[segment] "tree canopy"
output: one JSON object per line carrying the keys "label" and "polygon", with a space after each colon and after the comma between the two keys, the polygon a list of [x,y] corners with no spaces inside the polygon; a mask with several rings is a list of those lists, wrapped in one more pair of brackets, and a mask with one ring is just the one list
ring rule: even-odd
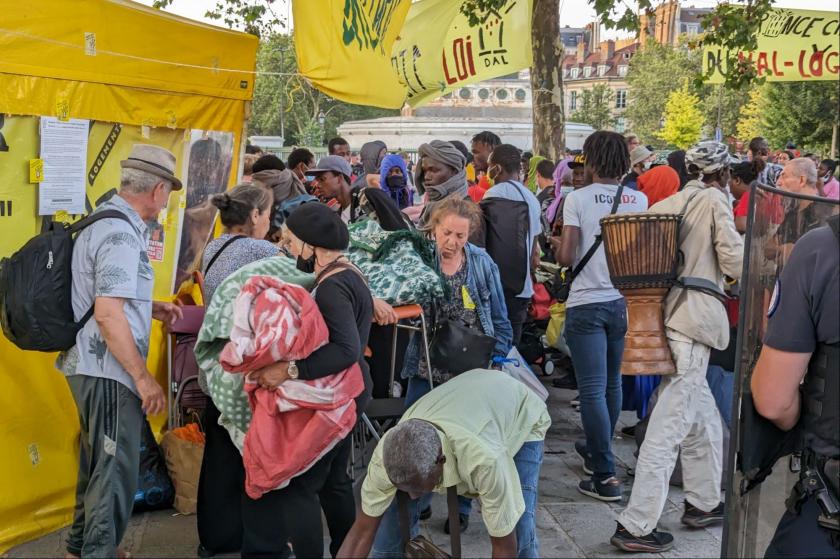
{"label": "tree canopy", "polygon": [[664,124],[657,136],[670,145],[682,149],[686,149],[700,140],[704,119],[700,109],[700,100],[698,96],[690,91],[687,81],[682,87],[671,92],[666,103],[664,115]]}
{"label": "tree canopy", "polygon": [[[285,125],[285,145],[300,145],[313,146],[322,145],[325,140],[336,135],[336,129],[342,122],[398,115],[398,111],[350,104],[333,99],[316,89],[304,78],[298,74],[292,35],[275,34],[261,40],[257,56],[257,71],[264,74],[258,74],[255,85],[252,113],[248,128],[251,133],[257,135],[280,135],[281,129],[280,123],[281,107]],[[323,112],[324,124],[322,131],[319,118]]]}
{"label": "tree canopy", "polygon": [[588,124],[597,130],[610,128],[614,125],[615,121],[611,114],[611,103],[613,99],[613,91],[605,84],[597,84],[591,88],[582,91],[579,101],[579,109],[570,115],[570,119],[576,122]]}

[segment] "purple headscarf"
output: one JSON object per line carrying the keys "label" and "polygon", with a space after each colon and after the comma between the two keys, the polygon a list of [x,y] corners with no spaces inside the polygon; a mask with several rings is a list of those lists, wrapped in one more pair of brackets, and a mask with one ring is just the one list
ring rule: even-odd
{"label": "purple headscarf", "polygon": [[562,198],[561,184],[564,176],[571,172],[569,165],[569,163],[573,159],[570,157],[566,157],[556,166],[553,175],[555,186],[554,192],[555,196],[554,199],[546,211],[546,218],[549,224],[553,224]]}

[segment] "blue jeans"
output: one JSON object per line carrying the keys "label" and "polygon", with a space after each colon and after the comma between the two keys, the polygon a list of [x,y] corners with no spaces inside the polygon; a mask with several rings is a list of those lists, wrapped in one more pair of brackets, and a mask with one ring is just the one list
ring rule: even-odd
{"label": "blue jeans", "polygon": [[[423,396],[431,391],[428,380],[420,377],[415,376],[408,379],[408,383],[406,391],[405,404],[406,410]],[[471,514],[471,499],[463,496],[458,496],[459,513],[468,516]],[[420,503],[419,510],[423,510],[429,507],[431,503],[431,493],[419,499]]]}
{"label": "blue jeans", "polygon": [[576,306],[566,310],[565,334],[570,349],[580,394],[580,410],[594,479],[603,480],[615,475],[615,461],[611,449],[612,436],[621,410],[622,390],[620,367],[624,346],[624,338],[627,328],[626,300],[621,298],[613,301]]}
{"label": "blue jeans", "polygon": [[[543,441],[525,442],[513,459],[519,476],[521,489],[525,504],[525,511],[519,519],[515,528],[517,541],[518,557],[524,559],[539,558],[539,545],[535,519],[538,489],[539,474],[543,457]],[[373,548],[370,556],[374,558],[403,558],[403,544],[400,533],[399,516],[397,499],[395,498],[383,516],[375,538]],[[419,534],[419,517],[422,499],[409,501],[409,516],[411,524],[410,532],[412,539]]]}

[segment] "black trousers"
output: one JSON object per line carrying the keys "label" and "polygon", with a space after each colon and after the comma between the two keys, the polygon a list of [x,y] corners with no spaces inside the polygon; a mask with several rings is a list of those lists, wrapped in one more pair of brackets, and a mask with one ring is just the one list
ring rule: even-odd
{"label": "black trousers", "polygon": [[803,502],[798,516],[787,510],[780,521],[772,540],[765,553],[765,558],[837,558],[840,554],[840,549],[832,540],[831,532],[819,526],[816,520],[821,512],[814,496]]}
{"label": "black trousers", "polygon": [[248,497],[244,489],[245,474],[241,456],[226,430],[218,424],[219,411],[210,401],[205,413],[205,446],[198,491],[197,516],[199,539],[202,546],[212,554],[240,551],[243,557],[287,557],[291,554],[287,542],[292,543],[297,558],[323,557],[323,531],[320,514],[323,507],[331,539],[330,551],[334,557],[355,519],[355,505],[351,480],[347,472],[351,442],[349,436],[324,456],[308,471],[292,480],[286,488],[267,493],[257,500]]}
{"label": "black trousers", "polygon": [[508,313],[508,317],[513,330],[513,340],[512,345],[517,346],[521,340],[523,327],[526,320],[530,302],[530,298],[523,298],[505,295],[505,301]]}

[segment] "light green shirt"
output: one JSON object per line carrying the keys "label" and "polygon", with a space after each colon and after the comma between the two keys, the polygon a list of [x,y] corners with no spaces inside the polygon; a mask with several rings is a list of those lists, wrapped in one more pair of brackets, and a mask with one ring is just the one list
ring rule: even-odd
{"label": "light green shirt", "polygon": [[[442,481],[434,490],[442,494],[448,486],[457,485],[458,494],[480,499],[483,519],[489,534],[494,537],[504,537],[512,532],[525,509],[519,478],[513,458],[525,442],[543,440],[551,422],[546,404],[527,387],[504,372],[489,370],[476,370],[464,373],[437,387],[407,410],[401,420],[421,419],[433,424],[437,428],[445,458]],[[377,517],[383,515],[395,496],[396,490],[384,468],[382,454],[387,432],[374,451],[362,488],[362,509],[367,516]]]}

